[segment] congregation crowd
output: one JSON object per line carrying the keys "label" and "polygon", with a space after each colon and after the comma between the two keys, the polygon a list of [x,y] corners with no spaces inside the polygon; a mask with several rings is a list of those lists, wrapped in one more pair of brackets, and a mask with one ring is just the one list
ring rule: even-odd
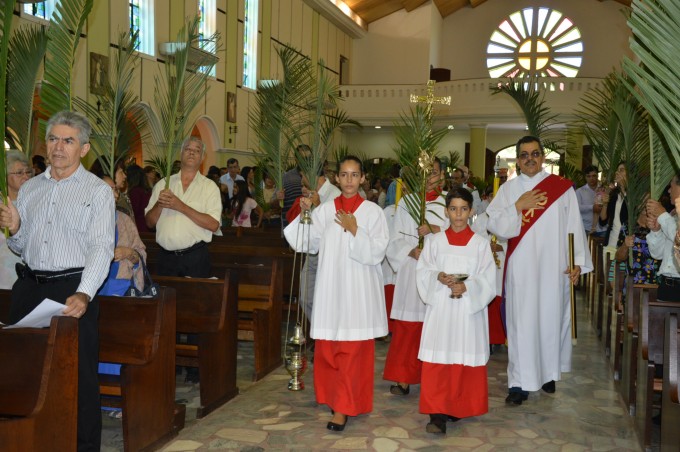
{"label": "congregation crowd", "polygon": [[[340,159],[335,170],[325,166],[312,185],[296,166],[283,175],[283,187],[276,187],[272,175],[229,158],[226,168],[210,167],[205,177],[201,172],[206,147],[197,136],[185,139],[175,173],[166,181],[152,168],[119,162],[112,177],[97,161],[88,172],[80,162],[90,149],[90,124],[83,115],[65,110],[49,119],[46,136],[48,167],[39,156],[31,163],[18,151],[7,152],[9,205],[0,207],[0,226],[10,233],[0,239],[0,288],[12,290],[11,323],[20,320],[47,297],[66,305],[62,314],[79,318],[78,450],[99,450],[101,430],[98,372],[116,372],[98,364],[97,295],[127,295],[132,287],[143,292],[146,251],[139,234],[154,231],[160,250],[157,273],[166,276],[211,277],[208,244],[223,227],[282,226],[290,247],[307,254],[304,271],[307,276],[300,303],[310,321],[310,334],[314,342],[314,389],[317,402],[332,409],[328,430],[344,431],[349,417],[370,413],[373,405],[375,338],[392,336],[383,374],[394,396],[408,396],[411,385],[420,384],[419,412],[428,415],[427,433],[445,434],[447,423],[488,412],[487,363],[494,344],[508,344],[508,405],[521,405],[532,391],[555,392],[562,373],[570,371],[572,349],[570,291],[581,275],[593,270],[587,236],[602,236],[616,265],[622,265],[639,282],[657,282],[660,300],[680,301],[680,237],[677,212],[680,208],[680,174],[675,174],[663,200],[645,199],[633,229],[629,231],[626,192],[629,183],[624,161],[617,167],[614,182],[600,181],[598,167],[584,168],[586,184],[576,189],[572,182],[544,170],[545,151],[538,137],[521,137],[516,146],[518,176],[502,180],[495,196],[491,187],[478,191],[466,166],[448,169],[436,158],[427,180],[425,220],[421,225],[408,208],[408,192],[400,200],[396,170],[394,180],[367,176],[360,159],[350,154]],[[570,265],[568,234],[573,234],[573,266]],[[187,370],[186,380],[199,381],[195,369]],[[300,221],[304,211],[311,211],[312,223]],[[299,241],[303,229],[309,240]]]}

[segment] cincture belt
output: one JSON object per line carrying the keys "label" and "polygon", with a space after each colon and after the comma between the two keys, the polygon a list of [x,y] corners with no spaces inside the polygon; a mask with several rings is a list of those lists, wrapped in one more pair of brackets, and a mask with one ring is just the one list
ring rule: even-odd
{"label": "cincture belt", "polygon": [[658,278],[659,283],[666,286],[671,287],[679,287],[680,289],[680,278],[676,277],[671,277],[663,275],[659,275]]}

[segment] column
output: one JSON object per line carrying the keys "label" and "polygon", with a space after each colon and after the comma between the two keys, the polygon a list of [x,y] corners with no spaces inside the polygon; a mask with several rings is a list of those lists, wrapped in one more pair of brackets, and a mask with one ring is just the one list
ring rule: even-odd
{"label": "column", "polygon": [[486,149],[486,138],[487,124],[470,124],[470,157],[469,168],[473,172],[475,177],[484,178],[485,171]]}
{"label": "column", "polygon": [[568,126],[566,133],[567,135],[565,157],[565,162],[574,166],[577,170],[581,170],[583,167],[583,146],[584,136],[581,127]]}

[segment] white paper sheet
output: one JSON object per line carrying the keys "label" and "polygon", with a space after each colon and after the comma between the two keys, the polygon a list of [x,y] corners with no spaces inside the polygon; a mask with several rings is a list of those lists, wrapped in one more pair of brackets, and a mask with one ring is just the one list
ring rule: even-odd
{"label": "white paper sheet", "polygon": [[40,328],[49,327],[52,317],[62,315],[65,305],[46,298],[32,311],[17,323],[13,325],[5,326],[4,329],[21,328]]}

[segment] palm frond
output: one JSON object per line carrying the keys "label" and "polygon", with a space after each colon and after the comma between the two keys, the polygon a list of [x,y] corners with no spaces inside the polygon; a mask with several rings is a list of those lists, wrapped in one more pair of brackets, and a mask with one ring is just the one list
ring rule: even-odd
{"label": "palm frond", "polygon": [[361,126],[358,122],[350,119],[337,105],[341,100],[337,83],[324,66],[323,59],[317,63],[317,71],[314,80],[312,96],[306,103],[308,107],[306,114],[301,117],[299,130],[304,131],[300,138],[308,142],[311,152],[307,152],[304,148],[296,147],[294,153],[302,174],[307,178],[311,190],[317,190],[318,174],[328,157],[334,133],[342,126]]}
{"label": "palm frond", "polygon": [[[9,43],[12,25],[14,5],[14,0],[6,0],[0,8],[0,28],[2,35],[0,42],[0,67],[6,68],[8,53]],[[6,157],[4,149],[0,151],[0,194],[2,198],[2,203],[7,205],[9,201],[8,194],[8,187]],[[0,129],[3,133],[4,138],[6,125],[5,106],[5,98],[7,78],[7,70],[0,70],[0,98]],[[7,237],[8,231],[6,227],[4,232]]]}
{"label": "palm frond", "polygon": [[544,140],[551,124],[555,122],[558,116],[550,113],[550,109],[546,105],[544,98],[544,93],[538,90],[538,81],[536,77],[529,77],[517,80],[509,78],[507,82],[503,83],[493,90],[493,94],[499,94],[503,93],[509,95],[518,105],[522,111],[526,121],[529,134]]}
{"label": "palm frond", "polygon": [[401,122],[395,124],[395,138],[398,146],[394,149],[398,161],[402,168],[402,179],[405,189],[410,195],[402,198],[407,211],[418,226],[424,224],[425,218],[425,192],[429,175],[438,144],[448,132],[447,128],[432,130],[432,123],[431,104],[426,106],[420,105],[411,108],[408,115],[404,114],[400,115]]}
{"label": "palm frond", "polygon": [[[46,34],[48,39],[46,54],[44,79],[41,87],[40,102],[41,117],[48,118],[62,110],[72,110],[72,78],[78,44],[85,21],[92,9],[94,0],[62,0],[57,3]],[[40,134],[44,136],[46,121],[41,119]]]}
{"label": "palm frond", "polygon": [[677,173],[677,170],[669,159],[669,155],[671,155],[671,151],[664,139],[658,132],[654,124],[650,119],[649,128],[650,160],[650,195],[652,199],[659,199],[662,195],[672,177]]}
{"label": "palm frond", "polygon": [[7,82],[7,117],[6,126],[11,130],[15,147],[30,156],[32,152],[33,109],[36,84],[36,77],[46,51],[47,39],[44,28],[30,24],[26,24],[12,34],[9,44],[9,55],[7,63],[7,72],[13,75]]}
{"label": "palm frond", "polygon": [[[199,16],[195,16],[184,25],[177,35],[174,55],[165,60],[164,69],[155,76],[154,100],[160,116],[161,130],[155,132],[162,135],[166,141],[160,155],[150,160],[157,163],[164,162],[164,166],[155,168],[165,179],[166,189],[169,185],[169,177],[172,173],[172,165],[183,140],[187,137],[190,114],[205,97],[209,89],[207,78],[215,63],[208,54],[191,69],[188,64],[189,51],[192,45],[198,41]],[[209,43],[219,52],[220,46],[220,37],[217,33],[209,37],[200,39],[204,44]]]}
{"label": "palm frond", "polygon": [[275,48],[281,62],[283,71],[283,80],[260,82],[255,98],[255,106],[249,111],[249,121],[258,138],[260,146],[255,151],[258,161],[264,162],[277,187],[283,186],[283,175],[292,160],[292,150],[295,143],[300,141],[302,133],[298,119],[304,111],[305,100],[310,97],[310,93],[313,88],[313,79],[310,60],[292,47],[280,45]]}
{"label": "palm frond", "polygon": [[148,135],[147,128],[147,117],[144,111],[136,106],[139,100],[132,92],[133,76],[140,57],[137,52],[138,40],[138,33],[121,32],[118,39],[118,48],[111,73],[106,79],[103,95],[98,96],[97,106],[90,104],[84,99],[76,98],[73,103],[92,120],[93,131],[92,140],[92,148],[106,174],[113,178],[115,174],[115,166],[119,160],[124,159],[132,149],[136,149]]}
{"label": "palm frond", "polygon": [[680,51],[680,44],[676,38],[680,33],[680,6],[675,0],[634,0],[632,4],[632,13],[628,23],[632,30],[634,38],[631,42],[630,46],[639,63],[624,57],[623,68],[631,80],[629,87],[632,93],[649,113],[663,145],[659,147],[659,142],[650,133],[652,187],[652,195],[660,193],[663,182],[661,176],[668,176],[667,172],[669,168],[680,169],[680,112],[677,107],[680,103],[680,81],[677,76],[680,71],[680,60],[676,57]]}

